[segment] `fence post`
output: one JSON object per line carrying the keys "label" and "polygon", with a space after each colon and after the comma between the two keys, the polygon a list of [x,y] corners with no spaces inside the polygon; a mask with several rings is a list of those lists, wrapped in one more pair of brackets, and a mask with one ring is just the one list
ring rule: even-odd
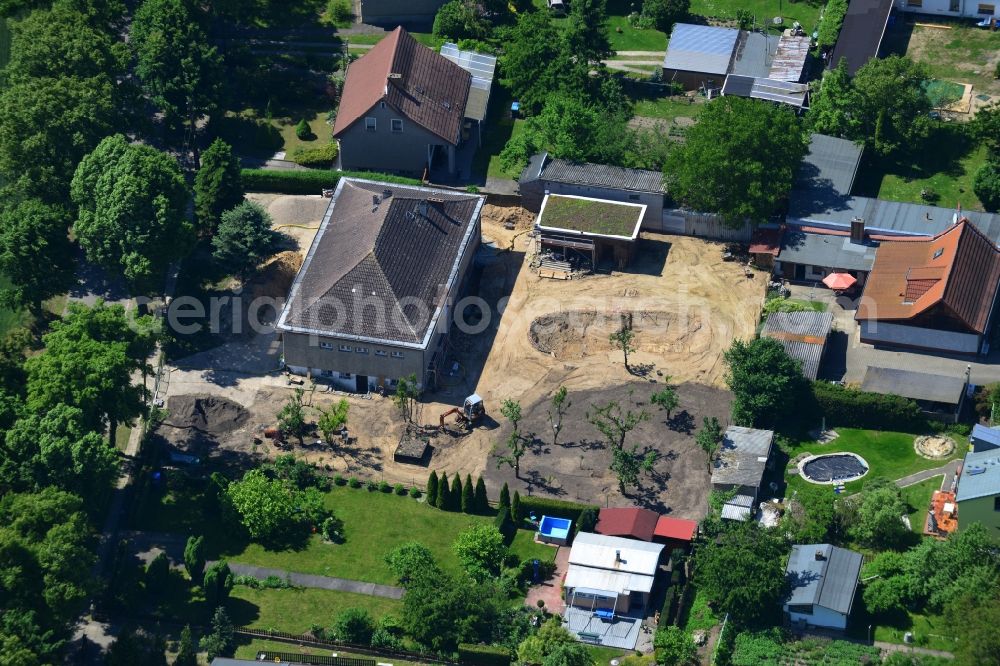
{"label": "fence post", "polygon": [[716,663],[716,659],[719,646],[724,639],[725,633],[727,627],[729,616],[728,611],[724,617],[724,618],[721,630],[720,629],[719,635],[713,648],[713,652],[711,658],[711,663],[714,664]]}

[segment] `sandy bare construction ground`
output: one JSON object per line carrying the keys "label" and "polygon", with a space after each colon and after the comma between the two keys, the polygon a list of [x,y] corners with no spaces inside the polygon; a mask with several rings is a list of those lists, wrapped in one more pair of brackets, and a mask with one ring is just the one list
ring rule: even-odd
{"label": "sandy bare construction ground", "polygon": [[[544,403],[558,386],[565,385],[571,393],[593,392],[607,400],[624,393],[626,385],[655,387],[669,374],[673,384],[691,385],[692,417],[727,412],[728,396],[723,389],[722,352],[734,338],[752,337],[763,298],[765,275],[747,279],[740,264],[722,262],[722,244],[684,237],[644,234],[636,260],[630,270],[565,281],[542,279],[530,268],[532,214],[520,208],[485,206],[483,220],[484,248],[475,292],[486,302],[489,320],[481,334],[454,333],[451,354],[459,370],[440,379],[440,391],[426,396],[418,411],[417,423],[436,427],[439,415],[474,391],[484,397],[489,416],[480,427],[465,436],[432,433],[430,468],[475,475],[487,469],[490,451],[503,435],[499,405],[504,398],[519,399],[527,412]],[[202,454],[249,466],[281,452],[267,440],[254,445],[264,427],[274,426],[276,412],[293,391],[275,367],[280,348],[275,335],[237,338],[218,348],[179,361],[170,373],[166,397],[216,396],[230,400],[248,412],[244,419],[193,439]],[[286,449],[342,473],[421,485],[428,468],[393,462],[392,454],[404,428],[393,404],[387,398],[349,396],[351,441],[348,446],[317,444],[315,435]],[[300,255],[307,250],[329,201],[318,197],[250,195],[268,209],[280,230],[296,238]],[[658,443],[684,461],[680,468],[663,467],[668,490],[682,475],[705,482],[694,470],[705,462],[686,437],[661,437]],[[625,370],[620,353],[611,347],[607,335],[618,327],[623,314],[632,318],[638,350],[629,361],[645,373],[640,379]],[[314,419],[318,408],[343,397],[306,384],[307,414]],[[191,441],[192,428],[172,422],[159,430],[168,441],[184,449]],[[583,493],[603,493],[610,480],[597,478]],[[275,271],[285,280],[295,258],[287,257]],[[703,512],[701,505],[682,505],[676,505],[683,514]],[[189,403],[177,403],[187,414]]]}

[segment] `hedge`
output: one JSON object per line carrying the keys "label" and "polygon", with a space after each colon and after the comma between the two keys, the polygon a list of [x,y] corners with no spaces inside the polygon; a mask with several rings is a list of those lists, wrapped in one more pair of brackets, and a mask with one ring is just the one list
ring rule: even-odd
{"label": "hedge", "polygon": [[848,0],[829,0],[818,30],[817,45],[821,49],[835,46],[838,39],[844,19],[848,10]]}
{"label": "hedge", "polygon": [[827,382],[813,382],[813,392],[820,416],[825,417],[827,427],[851,427],[881,430],[911,431],[920,430],[926,426],[926,419],[921,415],[919,406],[913,400],[897,396],[867,392]]}
{"label": "hedge", "polygon": [[335,187],[342,176],[362,178],[390,183],[408,185],[422,185],[420,180],[391,175],[371,172],[354,172],[313,169],[242,169],[241,174],[244,189],[249,192],[273,192],[287,194],[319,194],[322,190]]}
{"label": "hedge", "polygon": [[511,659],[509,652],[505,649],[491,646],[470,644],[458,644],[459,661],[463,664],[470,664],[476,666],[509,666]]}
{"label": "hedge", "polygon": [[520,497],[520,511],[522,515],[526,516],[533,512],[539,520],[543,515],[570,519],[575,523],[579,521],[581,513],[588,509],[600,510],[598,506],[532,496]]}

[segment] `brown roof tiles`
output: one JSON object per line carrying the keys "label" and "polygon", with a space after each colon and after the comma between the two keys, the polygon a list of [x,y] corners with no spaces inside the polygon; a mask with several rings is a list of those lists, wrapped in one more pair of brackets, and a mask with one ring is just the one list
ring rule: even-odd
{"label": "brown roof tiles", "polygon": [[964,217],[954,226],[931,238],[902,241],[883,241],[878,249],[873,267],[856,315],[857,320],[906,321],[927,314],[938,314],[962,323],[967,328],[980,333],[984,332],[1000,278],[1000,249]]}
{"label": "brown roof tiles", "polygon": [[333,132],[337,136],[360,119],[380,100],[391,106],[402,115],[451,144],[457,144],[471,84],[471,74],[434,51],[421,45],[400,26],[349,67]]}

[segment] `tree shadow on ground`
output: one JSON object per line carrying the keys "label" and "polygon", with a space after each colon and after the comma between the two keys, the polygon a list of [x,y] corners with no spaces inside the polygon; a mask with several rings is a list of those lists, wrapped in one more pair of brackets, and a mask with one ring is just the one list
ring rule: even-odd
{"label": "tree shadow on ground", "polygon": [[[907,151],[887,157],[881,157],[872,150],[866,150],[863,154],[861,166],[852,193],[858,196],[877,197],[883,181],[887,175],[897,176],[906,182],[928,178],[936,174],[944,174],[957,179],[965,174],[961,162],[977,145],[966,127],[954,124],[934,123],[927,139]],[[928,204],[937,203],[928,200]]]}
{"label": "tree shadow on ground", "polygon": [[669,429],[675,432],[683,433],[688,435],[692,434],[695,428],[695,424],[694,417],[686,410],[681,410],[670,417],[666,422]]}
{"label": "tree shadow on ground", "polygon": [[251,624],[260,618],[260,608],[255,604],[246,600],[238,598],[230,597],[226,602],[226,607],[234,626],[246,626]]}

